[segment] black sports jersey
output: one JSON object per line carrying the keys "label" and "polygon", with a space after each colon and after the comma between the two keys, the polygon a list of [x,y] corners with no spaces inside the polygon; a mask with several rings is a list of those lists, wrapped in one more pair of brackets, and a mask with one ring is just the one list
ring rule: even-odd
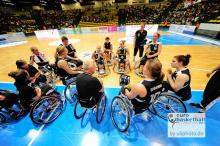
{"label": "black sports jersey", "polygon": [[110,51],[111,47],[111,43],[109,42],[105,42],[104,44],[104,48],[107,49],[109,49]]}
{"label": "black sports jersey", "polygon": [[124,47],[119,47],[118,51],[118,55],[119,59],[123,60],[127,59],[126,58],[127,49]]}
{"label": "black sports jersey", "polygon": [[47,59],[44,54],[40,53],[38,55],[34,54],[33,53],[30,57],[30,61],[32,58],[34,62],[39,66],[44,66],[49,64],[49,63]]}
{"label": "black sports jersey", "polygon": [[159,45],[161,44],[158,40],[156,43],[152,41],[150,41],[148,46],[149,46],[150,51],[150,55],[152,55],[158,52]]}
{"label": "black sports jersey", "polygon": [[141,110],[143,113],[144,109],[146,109],[149,105],[150,101],[157,97],[162,91],[162,82],[150,81],[144,80],[140,82],[142,83],[140,84],[143,84],[147,91],[147,95],[144,97],[137,96],[137,97],[131,100],[132,104],[133,104],[135,113],[140,113]]}
{"label": "black sports jersey", "polygon": [[184,85],[179,91],[175,92],[177,95],[183,98],[183,100],[186,99],[186,100],[191,98],[191,86],[190,88],[191,77],[189,69],[185,68],[187,69],[176,71],[172,74],[172,79],[175,81],[178,75],[183,74],[185,74],[189,76],[189,80],[188,81],[184,83]]}
{"label": "black sports jersey", "polygon": [[137,30],[139,31],[136,31],[135,36],[135,43],[139,45],[144,45],[145,41],[143,40],[145,40],[147,35],[147,31],[145,30],[144,29],[142,33],[141,30]]}
{"label": "black sports jersey", "polygon": [[102,57],[102,52],[100,52],[94,51],[94,54],[95,60],[100,60],[98,61],[104,60],[103,55]]}
{"label": "black sports jersey", "polygon": [[72,44],[69,44],[65,47],[68,49],[68,53],[75,52],[76,52],[76,50],[73,46]]}
{"label": "black sports jersey", "polygon": [[[73,46],[72,44],[68,44],[68,45],[64,47],[66,47],[68,51],[68,55],[72,57],[76,57],[76,50]],[[63,45],[62,43],[61,45]]]}
{"label": "black sports jersey", "polygon": [[58,67],[58,63],[60,60],[64,60],[61,58],[56,58],[55,63],[55,64],[57,67],[57,73],[59,76],[64,78],[69,76],[69,74],[63,69]]}

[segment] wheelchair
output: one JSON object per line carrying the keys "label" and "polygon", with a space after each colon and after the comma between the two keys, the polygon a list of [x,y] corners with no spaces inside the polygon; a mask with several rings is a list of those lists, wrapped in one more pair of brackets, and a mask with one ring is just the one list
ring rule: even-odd
{"label": "wheelchair", "polygon": [[[135,61],[134,66],[135,74],[140,77],[143,78],[144,78],[144,77],[143,73],[142,74],[139,72],[144,72],[142,71],[144,70],[141,71],[140,69],[141,63],[141,61],[147,60],[146,61],[150,59],[147,59],[146,55],[147,57],[150,53],[151,54],[148,50],[146,53],[145,51],[145,55],[140,59],[141,60]],[[155,58],[151,58],[154,59],[158,59],[156,56]]]}
{"label": "wheelchair", "polygon": [[142,74],[140,74],[140,60],[136,61],[135,60],[134,66],[135,74],[142,78],[144,78],[144,75]]}
{"label": "wheelchair", "polygon": [[[96,74],[98,77],[104,77],[110,74],[110,71],[109,66],[105,60],[98,60],[94,61],[96,62],[97,69]],[[102,69],[101,67],[102,65]]]}
{"label": "wheelchair", "polygon": [[[166,120],[169,113],[187,113],[185,104],[178,98],[178,97],[167,92],[163,92],[151,98],[151,100],[149,104],[150,105],[141,111],[143,111],[147,110],[151,113],[158,116],[163,119]],[[114,97],[111,103],[111,110],[110,108],[111,117],[113,124],[116,129],[121,132],[126,132],[129,128],[131,121],[132,118],[136,116],[134,112],[134,108],[133,105],[129,99],[121,92],[120,91],[118,96]],[[126,81],[127,84],[130,81]],[[124,86],[126,85],[125,83]]]}
{"label": "wheelchair", "polygon": [[[61,95],[56,91],[52,88],[50,86],[50,90],[47,91],[39,100],[35,101],[33,101],[30,105],[30,112],[29,110],[31,120],[36,124],[40,124],[40,125],[44,124],[48,124],[52,122],[57,119],[62,112],[63,108],[64,101],[61,100]],[[9,109],[1,107],[0,110],[0,123],[4,123],[7,122],[8,116],[10,119],[17,120],[24,116],[24,109],[17,109],[19,110]],[[18,113],[16,118],[13,117],[11,113],[11,111],[17,111]],[[22,103],[20,99],[18,102],[20,104]],[[9,91],[7,91],[13,93],[18,95],[19,94]]]}
{"label": "wheelchair", "polygon": [[116,55],[114,60],[113,70],[114,72],[120,74],[128,74],[131,70],[130,62],[128,60],[128,63],[126,63],[126,58],[118,58]]}
{"label": "wheelchair", "polygon": [[39,66],[38,69],[42,71],[41,72],[45,75],[47,79],[47,83],[53,86],[53,88],[55,88],[55,84],[59,79],[60,81],[60,79],[56,72],[56,68],[55,64],[47,64],[49,65]]}
{"label": "wheelchair", "polygon": [[108,50],[104,51],[106,58],[106,65],[110,66],[113,65],[114,59],[113,55],[114,57],[114,55],[112,51]]}
{"label": "wheelchair", "polygon": [[75,87],[76,83],[75,85],[76,77],[74,77],[68,80],[66,80],[66,85],[64,90],[64,94],[65,98],[68,102],[72,104],[76,101],[77,91]]}
{"label": "wheelchair", "polygon": [[106,110],[106,100],[107,100],[105,95],[104,93],[99,97],[101,98],[98,98],[92,97],[88,99],[84,99],[80,98],[77,94],[76,97],[77,101],[76,101],[74,109],[74,115],[76,119],[80,119],[80,118],[84,117],[84,116],[89,108],[90,109],[97,111],[96,112],[96,120],[98,124],[103,120],[104,114]]}

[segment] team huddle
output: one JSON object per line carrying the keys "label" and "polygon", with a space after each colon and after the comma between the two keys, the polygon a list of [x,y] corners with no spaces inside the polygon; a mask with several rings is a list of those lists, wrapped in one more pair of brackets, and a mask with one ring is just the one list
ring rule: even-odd
{"label": "team huddle", "polygon": [[[16,63],[18,70],[9,73],[8,75],[15,80],[14,85],[19,93],[17,98],[14,94],[7,93],[0,90],[0,106],[5,108],[10,109],[14,103],[20,101],[20,106],[24,113],[28,112],[30,110],[30,106],[33,100],[38,100],[43,96],[45,91],[40,87],[41,83],[48,84],[48,80],[46,75],[45,66],[53,68],[55,72],[64,85],[67,85],[74,78],[78,95],[81,99],[92,98],[96,99],[94,103],[90,103],[89,106],[92,106],[97,103],[104,93],[104,86],[102,80],[92,76],[96,73],[103,75],[107,74],[109,65],[113,65],[113,69],[118,73],[122,74],[126,74],[129,69],[131,72],[130,53],[128,48],[127,48],[124,40],[120,41],[119,46],[114,55],[113,50],[113,46],[110,41],[110,37],[106,37],[103,46],[103,51],[101,45],[98,45],[96,49],[92,54],[91,59],[82,60],[78,58],[76,50],[73,45],[69,43],[67,37],[64,36],[61,38],[62,44],[57,47],[55,53],[55,63],[51,63],[44,54],[39,51],[37,47],[31,47],[30,49],[32,54],[30,57],[30,62],[28,63],[24,60],[17,60]],[[162,64],[158,59],[162,50],[162,44],[159,40],[160,34],[154,32],[152,41],[146,41],[147,32],[142,23],[141,29],[136,32],[135,37],[134,57],[135,69],[136,74],[144,78],[140,83],[134,84],[128,87],[124,88],[123,94],[130,100],[134,107],[135,114],[143,113],[148,106],[152,98],[163,92],[171,92],[179,97],[183,101],[190,100],[192,96],[190,84],[191,82],[191,76],[189,68],[187,67],[190,62],[191,55],[177,55],[172,58],[171,67],[175,69],[174,73],[170,68],[164,74],[162,71]],[[204,112],[209,104],[214,100],[218,98],[220,94],[219,85],[219,76],[220,68],[219,66],[211,73],[214,73],[215,80],[211,80],[213,83],[205,89],[210,90],[210,86],[212,91],[207,91],[201,104],[193,103],[190,105],[201,108]],[[136,61],[135,57],[138,51],[140,59]],[[33,66],[34,62],[38,65],[38,69]],[[163,79],[166,74],[166,81]]]}

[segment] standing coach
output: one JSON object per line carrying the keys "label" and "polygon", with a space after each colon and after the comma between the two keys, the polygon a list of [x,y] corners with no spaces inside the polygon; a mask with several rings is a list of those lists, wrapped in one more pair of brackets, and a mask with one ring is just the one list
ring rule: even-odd
{"label": "standing coach", "polygon": [[144,50],[144,46],[146,42],[147,31],[145,29],[144,31],[145,25],[143,22],[141,25],[141,29],[136,31],[135,36],[135,43],[134,52],[134,56],[133,60],[135,63],[135,56],[137,55],[138,49],[139,51],[139,57],[141,58],[143,55]]}

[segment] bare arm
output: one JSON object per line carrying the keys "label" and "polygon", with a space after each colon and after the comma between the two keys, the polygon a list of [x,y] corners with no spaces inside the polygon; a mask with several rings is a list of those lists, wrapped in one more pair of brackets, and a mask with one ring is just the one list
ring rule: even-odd
{"label": "bare arm", "polygon": [[30,59],[30,64],[33,65],[34,63],[34,57],[32,55]]}
{"label": "bare arm", "polygon": [[128,57],[130,56],[130,53],[128,48],[126,48]]}
{"label": "bare arm", "polygon": [[95,53],[92,54],[92,59],[95,60]]}
{"label": "bare arm", "polygon": [[218,66],[217,64],[217,68],[216,66],[212,71],[207,73],[207,77],[211,77],[209,76],[214,73],[216,71],[220,69],[220,63]]}
{"label": "bare arm", "polygon": [[167,79],[170,85],[175,92],[179,91],[183,86],[184,86],[185,82],[189,80],[189,77],[186,75],[182,74],[177,76],[176,80],[174,81],[169,73],[167,76]]}
{"label": "bare arm", "polygon": [[41,98],[42,94],[42,92],[40,88],[38,87],[35,88],[36,96],[35,95],[34,100],[39,100]]}
{"label": "bare arm", "polygon": [[143,97],[147,95],[147,90],[146,92],[145,86],[144,88],[142,84],[136,84],[131,86],[131,91],[126,90],[125,93],[125,94],[129,99],[133,99],[138,96]]}
{"label": "bare arm", "polygon": [[78,72],[73,70],[70,68],[65,60],[62,60],[58,62],[58,67],[63,69],[69,74],[73,74],[73,75],[78,73]]}
{"label": "bare arm", "polygon": [[113,50],[113,45],[111,43],[110,47],[111,53]]}

